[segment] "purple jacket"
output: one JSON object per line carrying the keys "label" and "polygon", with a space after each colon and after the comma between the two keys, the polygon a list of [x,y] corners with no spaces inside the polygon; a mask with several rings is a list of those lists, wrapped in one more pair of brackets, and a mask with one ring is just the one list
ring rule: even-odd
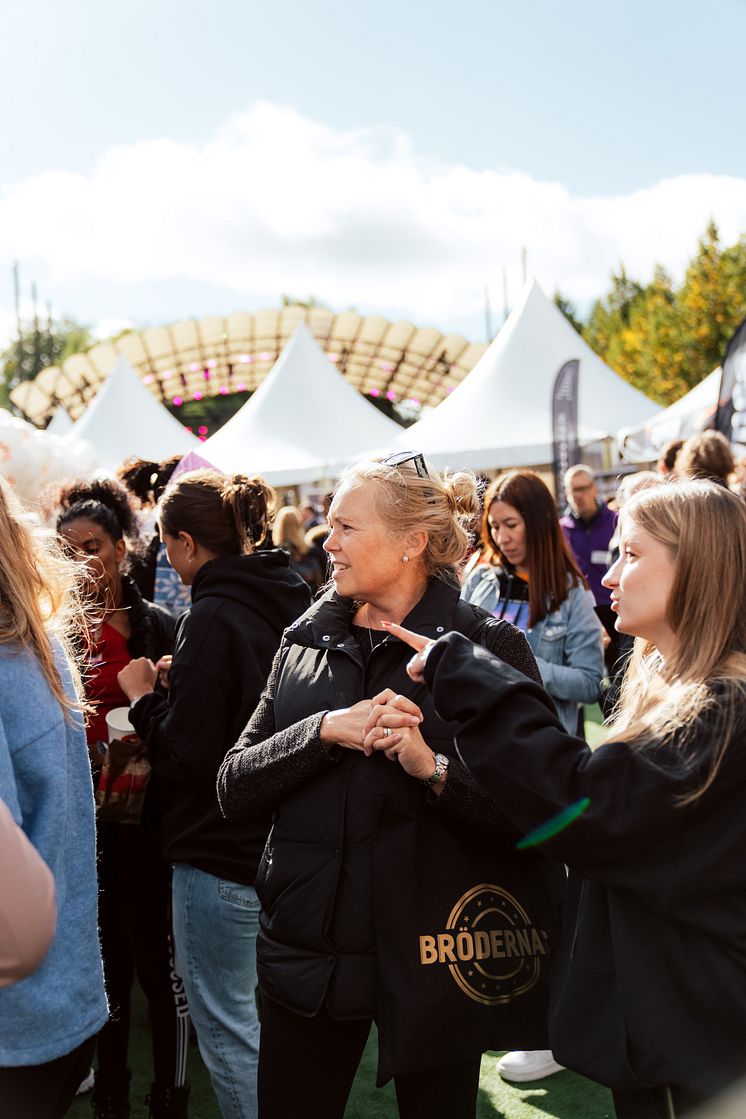
{"label": "purple jacket", "polygon": [[581,570],[587,579],[597,605],[610,604],[610,591],[601,585],[601,580],[611,565],[611,553],[609,549],[609,543],[616,527],[617,515],[606,504],[600,503],[594,517],[589,521],[585,521],[569,511],[560,518],[560,523]]}

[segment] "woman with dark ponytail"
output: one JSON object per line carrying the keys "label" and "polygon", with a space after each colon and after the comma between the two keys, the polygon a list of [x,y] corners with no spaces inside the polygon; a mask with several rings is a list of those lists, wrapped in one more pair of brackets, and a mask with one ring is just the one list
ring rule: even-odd
{"label": "woman with dark ponytail", "polygon": [[[147,998],[152,1026],[154,1081],[150,1097],[150,1116],[185,1117],[187,1095],[185,1053],[187,1027],[182,1010],[183,992],[174,977],[168,903],[170,874],[157,829],[157,797],[152,782],[137,807],[143,811],[119,814],[115,801],[123,795],[110,783],[112,800],[105,804],[105,789],[115,770],[113,744],[107,754],[112,767],[99,774],[107,737],[107,714],[128,702],[117,681],[117,673],[135,656],[158,658],[172,651],[175,625],[169,613],[144,599],[127,573],[130,556],[139,549],[137,507],[124,486],[112,479],[67,482],[49,500],[56,513],[56,527],[70,554],[80,562],[90,608],[88,624],[82,616],[79,641],[83,655],[85,697],[93,710],[85,730],[95,778],[99,784],[97,813],[99,916],[106,983],[112,1014],[97,1038],[97,1068],[93,1099],[95,1119],[125,1119],[131,1113],[128,1059],[131,990],[135,971]],[[112,779],[122,783],[125,775]]]}
{"label": "woman with dark ponytail", "polygon": [[[204,469],[180,477],[166,488],[156,510],[170,563],[192,592],[192,608],[180,619],[172,662],[155,664],[141,657],[119,674],[119,682],[131,701],[131,720],[146,743],[158,782],[167,855],[173,865],[173,919],[177,958],[198,1040],[224,1119],[256,1117],[256,1072],[259,1032],[254,993],[256,983],[255,942],[260,908],[253,883],[271,821],[269,809],[237,823],[223,819],[216,796],[217,771],[256,707],[284,629],[310,605],[310,592],[301,578],[290,570],[285,551],[264,547],[275,494],[262,479],[237,475],[230,479]],[[168,677],[168,700],[154,690],[159,672]]]}

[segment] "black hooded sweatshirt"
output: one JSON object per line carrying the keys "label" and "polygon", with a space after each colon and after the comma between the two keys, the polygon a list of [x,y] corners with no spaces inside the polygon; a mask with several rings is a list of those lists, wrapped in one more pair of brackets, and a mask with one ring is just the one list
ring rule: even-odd
{"label": "black hooded sweatshirt", "polygon": [[227,822],[220,812],[216,792],[216,775],[226,753],[235,743],[256,707],[285,628],[308,608],[311,597],[306,583],[289,568],[287,554],[274,548],[245,556],[222,557],[209,561],[197,572],[192,589],[192,608],[179,619],[167,699],[155,692],[143,696],[131,710],[131,720],[148,747],[157,785],[158,807],[168,861],[186,863],[221,878],[252,885],[271,822],[270,811],[258,811],[240,822]]}

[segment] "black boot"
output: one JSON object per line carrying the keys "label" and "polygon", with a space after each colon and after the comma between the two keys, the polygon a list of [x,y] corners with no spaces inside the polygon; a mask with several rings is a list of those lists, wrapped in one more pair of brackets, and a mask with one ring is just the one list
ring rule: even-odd
{"label": "black boot", "polygon": [[188,1119],[188,1112],[187,1107],[190,1088],[188,1084],[182,1086],[165,1088],[152,1084],[150,1093],[145,1100],[149,1108],[148,1113],[149,1119]]}
{"label": "black boot", "polygon": [[130,1071],[126,1070],[123,1074],[104,1074],[96,1072],[91,1104],[94,1114],[94,1119],[129,1119],[130,1115],[129,1094]]}

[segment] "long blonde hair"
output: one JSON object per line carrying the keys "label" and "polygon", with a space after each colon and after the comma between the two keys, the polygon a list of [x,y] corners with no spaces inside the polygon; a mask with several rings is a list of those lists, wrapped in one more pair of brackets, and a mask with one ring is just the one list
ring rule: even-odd
{"label": "long blonde hair", "polygon": [[272,540],[275,547],[288,546],[294,554],[303,557],[310,551],[310,546],[306,541],[301,518],[299,511],[296,506],[284,506],[276,513],[272,530]]}
{"label": "long blonde hair", "polygon": [[[706,710],[712,714],[712,764],[703,784],[683,800],[688,803],[703,793],[715,777],[746,698],[746,503],[723,487],[705,481],[684,481],[639,491],[623,508],[622,525],[629,520],[668,549],[675,562],[674,578],[667,609],[669,624],[676,638],[676,648],[665,664],[656,648],[638,637],[624,678],[609,740],[634,740],[642,747],[654,741],[687,743],[687,731]],[[682,746],[682,765],[693,765],[697,758],[687,755]]]}
{"label": "long blonde hair", "polygon": [[[6,481],[0,476],[0,644],[17,643],[33,653],[38,660],[51,691],[65,710],[82,710],[80,677],[72,650],[73,637],[81,631],[85,608],[81,590],[83,573],[80,565],[64,555],[54,533],[43,528],[36,518],[26,512]],[[55,659],[52,637],[61,643],[68,656],[76,690],[75,698],[66,694]]]}

